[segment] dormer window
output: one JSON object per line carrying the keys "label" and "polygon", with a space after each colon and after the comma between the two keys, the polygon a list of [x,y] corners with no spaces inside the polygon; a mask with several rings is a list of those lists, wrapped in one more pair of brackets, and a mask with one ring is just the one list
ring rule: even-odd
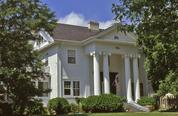
{"label": "dormer window", "polygon": [[76,51],[74,50],[69,50],[67,51],[68,59],[68,64],[76,64]]}

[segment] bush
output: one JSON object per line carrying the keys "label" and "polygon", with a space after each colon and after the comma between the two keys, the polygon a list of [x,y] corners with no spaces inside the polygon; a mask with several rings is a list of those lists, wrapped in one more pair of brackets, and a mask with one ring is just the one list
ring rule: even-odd
{"label": "bush", "polygon": [[125,100],[125,98],[111,94],[101,94],[103,95],[95,96],[91,96],[87,98],[81,102],[83,110],[86,112],[114,112],[123,111],[123,103]]}
{"label": "bush", "polygon": [[85,100],[87,98],[80,97],[82,98],[76,97],[75,100],[77,104],[79,104]]}
{"label": "bush", "polygon": [[42,100],[34,99],[33,101],[29,101],[28,106],[25,110],[25,115],[46,115],[47,114],[47,110],[46,112],[45,109],[43,106]]}
{"label": "bush", "polygon": [[49,100],[48,104],[48,108],[50,113],[54,113],[52,112],[55,111],[57,115],[58,114],[65,114],[69,112],[70,112],[70,106],[68,102],[65,98],[56,98]]}
{"label": "bush", "polygon": [[156,105],[156,101],[155,98],[146,96],[144,97],[143,97],[140,99],[139,99],[137,103],[143,106],[150,105]]}
{"label": "bush", "polygon": [[7,103],[1,103],[0,101],[0,116],[9,116],[13,115],[12,105]]}
{"label": "bush", "polygon": [[80,106],[78,104],[72,103],[70,105],[71,110],[69,110],[73,113],[78,113],[80,110]]}

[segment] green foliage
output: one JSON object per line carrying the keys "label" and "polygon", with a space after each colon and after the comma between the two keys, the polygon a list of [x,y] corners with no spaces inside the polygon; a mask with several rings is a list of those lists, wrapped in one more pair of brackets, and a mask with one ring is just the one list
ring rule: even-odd
{"label": "green foliage", "polygon": [[80,105],[79,104],[71,103],[70,105],[70,109],[72,110],[69,110],[73,113],[77,113],[80,112]]}
{"label": "green foliage", "polygon": [[45,111],[45,107],[44,109],[43,104],[41,100],[34,99],[34,100],[29,102],[28,104],[28,108],[27,106],[25,110],[25,115],[45,115],[48,113]]}
{"label": "green foliage", "polygon": [[137,103],[143,106],[150,105],[156,105],[156,101],[155,98],[146,96],[145,97],[141,97],[141,99],[139,99]]}
{"label": "green foliage", "polygon": [[116,112],[123,111],[123,102],[126,100],[122,97],[111,94],[101,94],[103,95],[95,96],[90,96],[83,101],[80,103],[82,103],[82,107],[85,112]]}
{"label": "green foliage", "polygon": [[171,93],[175,95],[176,96],[178,96],[178,73],[172,71],[171,70],[167,76],[166,76],[165,80],[160,81],[159,90],[157,92],[159,96],[163,96],[168,93]]}
{"label": "green foliage", "polygon": [[5,116],[5,115],[9,116],[13,115],[13,113],[11,105],[7,103],[0,103],[0,116]]}
{"label": "green foliage", "polygon": [[166,75],[168,74],[171,69],[173,71],[177,70],[178,66],[178,29],[178,25],[177,21],[178,17],[178,12],[177,14],[178,7],[177,0],[157,0],[159,1],[151,0],[118,0],[119,2],[117,5],[113,3],[113,12],[114,12],[116,16],[116,20],[120,21],[120,25],[119,26],[121,30],[128,31],[132,31],[136,33],[138,37],[137,42],[138,46],[142,49],[146,57],[145,67],[149,78],[151,80],[153,84],[154,90],[157,90],[159,86],[159,82],[160,80],[164,80]]}
{"label": "green foliage", "polygon": [[70,106],[68,102],[65,98],[54,98],[50,100],[49,100],[48,104],[48,108],[51,114],[54,110],[56,113],[57,114],[65,114],[69,112],[70,112]]}
{"label": "green foliage", "polygon": [[83,98],[80,98],[76,97],[75,100],[77,104],[79,104],[85,100],[85,98],[81,97]]}
{"label": "green foliage", "polygon": [[[32,43],[35,41],[41,41],[41,37],[39,37],[37,33],[41,30],[47,31],[48,33],[52,33],[52,31],[55,26],[56,21],[54,18],[54,14],[39,0],[0,0],[0,83],[2,83],[3,87],[0,87],[0,89],[4,89],[6,94],[7,94],[8,98],[12,103],[12,108],[14,115],[25,115],[26,111],[33,109],[33,108],[28,109],[31,103],[31,102],[36,103],[36,102],[33,98],[36,96],[41,95],[44,91],[35,87],[31,81],[34,80],[34,81],[45,78],[49,77],[49,74],[44,73],[42,70],[43,65],[39,56],[38,51],[34,51]],[[33,106],[37,107],[38,103]]]}

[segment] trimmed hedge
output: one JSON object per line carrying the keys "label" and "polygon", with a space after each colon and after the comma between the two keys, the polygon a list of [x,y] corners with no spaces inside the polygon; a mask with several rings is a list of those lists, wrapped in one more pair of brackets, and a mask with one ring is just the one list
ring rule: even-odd
{"label": "trimmed hedge", "polygon": [[57,115],[58,114],[65,114],[69,112],[70,112],[70,105],[66,99],[64,98],[54,98],[50,100],[49,100],[48,104],[48,108],[51,114],[54,112],[52,111],[55,111]]}
{"label": "trimmed hedge", "polygon": [[82,101],[81,103],[82,105],[82,109],[86,112],[116,112],[123,111],[123,102],[126,101],[125,98],[111,94],[101,94],[103,95],[95,96],[90,96]]}
{"label": "trimmed hedge", "polygon": [[150,105],[156,105],[156,99],[152,97],[144,96],[146,97],[141,97],[143,98],[139,99],[137,103],[143,106]]}

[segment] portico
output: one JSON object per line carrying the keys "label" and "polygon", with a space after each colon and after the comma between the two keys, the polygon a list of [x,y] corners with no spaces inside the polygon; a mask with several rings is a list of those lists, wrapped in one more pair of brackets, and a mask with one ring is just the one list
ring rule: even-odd
{"label": "portico", "polygon": [[[123,91],[123,93],[126,97],[128,102],[131,101],[138,101],[136,100],[140,99],[140,85],[138,61],[140,57],[140,55],[138,54],[119,54],[119,56],[122,58],[117,60],[119,60],[120,64],[114,64],[117,65],[122,65],[120,66],[123,70],[123,73],[120,69],[120,72],[118,71],[119,78],[121,78],[121,74],[122,75],[123,81],[119,82],[119,87],[120,86],[122,86],[121,88],[122,88],[126,91]],[[103,93],[107,94],[111,93],[110,90],[111,84],[109,75],[111,66],[110,62],[112,59],[110,58],[118,55],[116,55],[111,53],[105,52],[92,52],[90,55],[92,56],[93,66],[93,71],[94,95],[99,95],[102,93],[101,90],[101,86],[100,71],[104,72],[102,77],[103,79]],[[132,80],[134,85],[133,90],[134,96],[133,98],[132,91]],[[119,95],[120,93],[116,94]],[[118,80],[120,81],[122,79]],[[119,89],[121,89],[120,88],[116,88]],[[116,76],[115,79],[117,78]]]}

